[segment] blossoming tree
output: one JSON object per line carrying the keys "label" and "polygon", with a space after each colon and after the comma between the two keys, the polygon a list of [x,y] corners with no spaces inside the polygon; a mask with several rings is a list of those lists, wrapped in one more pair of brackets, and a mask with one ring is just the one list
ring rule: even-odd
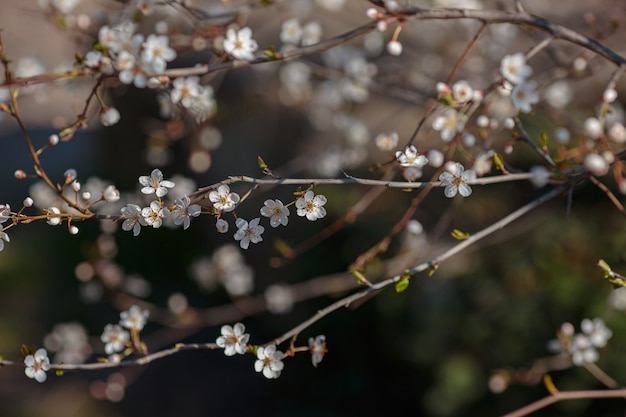
{"label": "blossoming tree", "polygon": [[[598,363],[611,340],[625,320],[602,310],[626,310],[625,279],[611,267],[623,263],[619,238],[624,216],[626,129],[620,100],[626,57],[612,46],[620,28],[614,17],[572,2],[571,13],[583,19],[569,21],[539,2],[439,1],[426,2],[325,0],[264,1],[172,0],[83,1],[45,0],[25,11],[25,21],[41,19],[50,31],[70,38],[61,69],[48,69],[29,48],[12,46],[14,27],[2,19],[0,105],[8,168],[17,187],[0,191],[0,273],[13,277],[17,269],[34,288],[45,269],[71,277],[64,288],[49,289],[64,305],[5,304],[4,334],[0,379],[35,382],[49,386],[85,378],[84,398],[132,404],[132,390],[148,384],[150,369],[162,369],[193,351],[218,362],[215,380],[226,381],[238,366],[237,356],[249,357],[246,371],[232,378],[273,393],[271,384],[288,379],[279,390],[310,391],[312,386],[293,388],[307,379],[331,387],[332,366],[378,367],[373,388],[357,393],[397,395],[372,407],[351,401],[349,410],[402,410],[418,394],[423,415],[448,416],[469,408],[473,414],[522,416],[565,400],[626,397],[623,366],[610,375]],[[551,375],[565,370],[578,385],[563,391]],[[577,227],[577,215],[594,224],[593,241]],[[415,371],[389,388],[383,379],[412,367]],[[524,385],[526,404],[506,395],[513,385]],[[181,373],[202,369],[191,360],[170,365]],[[23,330],[12,329],[35,309],[38,317]],[[387,349],[405,360],[398,368],[381,354]],[[54,115],[44,121],[31,115],[41,106]],[[423,384],[417,368],[438,376]],[[344,311],[369,301],[366,313]],[[543,386],[544,395],[530,389],[531,385]],[[493,397],[508,399],[494,407]],[[203,415],[200,406],[186,413]],[[317,411],[316,399],[305,407]],[[570,321],[581,321],[579,333]]]}

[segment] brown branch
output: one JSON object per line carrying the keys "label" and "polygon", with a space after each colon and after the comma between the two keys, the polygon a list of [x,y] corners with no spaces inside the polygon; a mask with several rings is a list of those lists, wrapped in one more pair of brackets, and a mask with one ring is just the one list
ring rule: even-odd
{"label": "brown branch", "polygon": [[626,397],[626,389],[621,389],[617,390],[595,390],[573,391],[558,391],[546,397],[522,407],[517,410],[502,416],[503,417],[520,417],[525,416],[549,406],[560,401],[582,399],[616,398],[621,398]]}

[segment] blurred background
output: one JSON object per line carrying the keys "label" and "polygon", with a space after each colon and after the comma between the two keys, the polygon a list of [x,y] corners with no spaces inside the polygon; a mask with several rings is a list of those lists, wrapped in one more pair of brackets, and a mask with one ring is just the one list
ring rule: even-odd
{"label": "blurred background", "polygon": [[[551,355],[546,346],[564,321],[580,329],[581,319],[601,317],[614,332],[608,347],[601,350],[599,365],[621,384],[626,381],[624,293],[612,290],[595,264],[602,257],[617,271],[626,272],[624,218],[599,188],[588,184],[575,187],[570,210],[566,198],[557,198],[442,264],[433,276],[416,275],[405,292],[397,294],[392,287],[321,320],[299,335],[296,346],[306,345],[309,337],[325,334],[329,352],[315,369],[307,352],[285,359],[285,371],[274,381],[254,372],[252,355],[227,358],[219,351],[186,351],[145,366],[105,371],[68,373],[39,384],[25,377],[21,367],[0,369],[0,416],[204,416],[213,414],[291,416],[411,415],[440,417],[502,415],[548,394],[537,375],[525,373],[536,361]],[[383,238],[403,214],[417,192],[387,189],[354,221],[290,261],[280,257],[280,248],[294,248],[334,224],[370,190],[359,186],[319,186],[314,189],[328,198],[326,218],[311,223],[291,213],[288,227],[266,228],[263,243],[241,252],[229,233],[220,236],[211,215],[193,219],[191,229],[144,229],[139,237],[102,223],[84,222],[77,237],[41,222],[9,229],[11,240],[0,255],[0,353],[4,359],[22,361],[20,346],[46,347],[57,362],[94,361],[105,356],[100,337],[105,325],[119,321],[119,312],[137,303],[151,312],[150,322],[142,334],[151,352],[183,343],[215,342],[222,324],[244,323],[252,344],[265,344],[357,288],[355,279],[345,272],[356,258]],[[394,29],[360,38],[330,52],[291,61],[217,73],[202,80],[214,88],[218,114],[198,127],[190,119],[166,120],[157,100],[158,92],[111,84],[105,99],[123,115],[119,124],[101,129],[96,116],[73,139],[43,153],[42,161],[49,175],[61,182],[65,169],[74,168],[85,188],[116,184],[126,202],[135,197],[138,177],[158,166],[169,179],[191,188],[214,184],[230,175],[261,176],[257,154],[282,177],[340,177],[343,171],[355,176],[380,177],[370,166],[389,161],[393,153],[378,151],[373,140],[381,132],[398,131],[402,149],[436,93],[436,83],[444,80],[480,24],[461,21],[409,21],[399,36],[405,50],[399,58],[386,54],[384,47]],[[404,231],[392,240],[389,249],[367,265],[367,276],[378,280],[436,256],[455,244],[452,229],[474,233],[548,191],[522,181],[474,188],[471,198],[446,199],[440,189],[430,193],[413,217],[424,227],[421,235]],[[2,37],[7,53],[17,66],[43,73],[72,67],[74,53],[86,53],[94,42],[97,28],[128,7],[123,2],[83,0],[71,14],[90,17],[85,28],[37,2],[0,2]],[[529,61],[545,94],[532,113],[521,118],[532,138],[566,126],[576,144],[585,118],[593,116],[614,65],[559,40]],[[252,27],[261,49],[280,44],[281,23],[291,17],[321,24],[324,40],[366,23],[367,1],[293,1],[254,11],[239,24]],[[40,146],[81,111],[93,80],[85,79],[25,88],[19,103],[32,140]],[[524,0],[528,11],[598,38],[621,54],[625,32],[617,25],[626,10],[622,1],[548,3]],[[482,35],[455,79],[466,79],[475,88],[486,88],[497,78],[499,62],[505,54],[526,51],[546,35],[510,25],[493,25]],[[0,201],[18,209],[26,195],[46,199],[33,180],[15,180],[12,172],[32,169],[26,145],[14,121],[4,114],[0,127],[4,156]],[[543,160],[501,128],[493,130],[486,141],[456,154],[469,165],[484,144],[501,153],[513,146],[505,162],[523,171]],[[615,416],[625,412],[624,400],[566,401],[539,412],[536,416]],[[236,212],[245,219],[254,218],[267,198],[292,201],[295,187],[263,187],[255,190]],[[573,367],[549,373],[560,390],[602,389],[602,385],[583,368]],[[163,7],[142,21],[138,31],[149,34],[157,21],[166,20],[182,44],[193,30],[171,7]],[[511,2],[498,1],[416,2],[417,6],[511,8]],[[417,141],[420,151],[442,146],[429,118]],[[182,53],[171,67],[183,67],[216,59],[207,51]],[[508,111],[495,101],[487,113],[496,122]],[[212,12],[226,6],[200,1],[188,3]],[[612,117],[622,118],[621,93]],[[239,183],[231,188],[242,195],[251,188]],[[223,262],[236,263],[236,271],[224,267]],[[574,67],[576,58],[584,59],[584,67]],[[478,129],[472,119],[467,130]],[[436,171],[425,169],[425,179]]]}

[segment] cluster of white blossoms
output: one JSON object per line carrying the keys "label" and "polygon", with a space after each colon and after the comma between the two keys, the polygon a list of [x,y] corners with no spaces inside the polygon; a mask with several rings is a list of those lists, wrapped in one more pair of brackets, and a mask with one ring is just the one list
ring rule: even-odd
{"label": "cluster of white blossoms", "polygon": [[315,21],[309,22],[303,25],[302,26],[297,18],[292,18],[285,21],[281,26],[280,39],[283,43],[289,46],[306,46],[315,44],[320,41],[322,34],[322,29],[319,23]]}
{"label": "cluster of white blossoms", "polygon": [[[226,356],[233,356],[237,354],[244,354],[250,351],[254,352],[254,346],[248,346],[250,335],[245,332],[245,325],[238,323],[233,326],[225,325],[221,327],[221,335],[216,340],[217,346],[223,349]],[[255,371],[261,373],[268,379],[275,379],[279,377],[284,367],[283,359],[287,355],[280,351],[274,343],[269,345],[256,347],[256,360],[254,364]],[[325,336],[320,335],[315,338],[309,338],[309,350],[312,356],[312,362],[315,367],[321,362],[325,353],[327,352],[326,347]]]}
{"label": "cluster of white blossoms", "polygon": [[[618,95],[616,90],[609,88],[604,91],[602,99],[602,108],[600,117],[590,117],[584,120],[582,128],[587,147],[590,151],[585,156],[583,160],[583,165],[593,176],[602,176],[608,173],[611,165],[615,162],[615,153],[606,147],[611,144],[622,146],[626,143],[626,128],[619,118],[609,116],[620,111],[610,105],[616,100]],[[626,183],[620,175],[617,179],[620,192],[626,195]]]}
{"label": "cluster of white blossoms", "polygon": [[443,112],[434,119],[432,125],[433,129],[440,132],[440,136],[443,142],[447,143],[452,141],[459,133],[463,131],[468,119],[468,114],[476,108],[481,102],[483,98],[483,93],[478,90],[474,90],[466,80],[460,80],[452,85],[452,87],[442,82],[436,84],[439,100],[447,105]]}
{"label": "cluster of white blossoms", "polygon": [[131,203],[121,208],[120,212],[123,219],[122,228],[125,231],[132,231],[135,236],[139,235],[142,226],[150,226],[154,228],[160,228],[166,218],[172,216],[176,225],[182,225],[186,230],[190,225],[191,217],[196,217],[200,215],[201,211],[201,207],[196,204],[191,204],[191,200],[187,195],[175,200],[173,205],[167,206],[162,197],[166,196],[169,190],[175,186],[175,183],[169,180],[165,180],[162,173],[159,169],[154,169],[149,176],[139,176],[139,182],[142,187],[141,193],[147,195],[156,194],[157,200],[151,201],[147,207],[142,207]]}
{"label": "cluster of white blossoms", "polygon": [[532,74],[532,68],[526,64],[526,60],[524,54],[520,53],[505,56],[502,60],[500,67],[500,72],[504,79],[512,85],[511,100],[514,107],[519,111],[524,113],[528,113],[532,110],[532,105],[539,101],[539,97],[536,91],[537,85],[535,81],[529,81],[528,79]]}
{"label": "cluster of white blossoms", "polygon": [[592,363],[598,361],[599,357],[597,349],[605,347],[612,336],[612,331],[607,327],[602,319],[596,318],[594,319],[584,319],[581,323],[581,333],[576,333],[573,325],[569,323],[564,323],[561,327],[557,335],[557,339],[551,340],[548,344],[548,348],[551,352],[570,356],[574,364],[578,366],[582,366],[586,363]]}
{"label": "cluster of white blossoms", "polygon": [[[103,50],[94,50],[87,53],[84,59],[84,65],[103,74],[110,75],[116,72],[121,83],[132,84],[138,88],[144,88],[150,85],[161,85],[157,77],[165,72],[168,63],[176,58],[176,51],[169,46],[169,37],[165,35],[150,34],[146,39],[142,34],[135,33],[137,26],[133,23],[125,21],[113,27],[105,26],[101,27],[98,34],[98,41]],[[101,121],[103,125],[108,126],[115,124],[120,119],[119,111],[109,107],[104,107],[101,112]]]}
{"label": "cluster of white blossoms", "polygon": [[[100,28],[98,39],[104,50],[94,50],[87,53],[84,59],[84,65],[105,75],[111,75],[117,72],[119,80],[125,84],[132,84],[138,88],[148,87],[153,88],[160,87],[169,82],[169,78],[162,76],[166,69],[168,63],[174,60],[178,54],[169,45],[169,39],[167,35],[159,34],[149,34],[146,39],[142,34],[135,33],[136,25],[129,22],[123,22],[113,27],[105,26]],[[172,88],[170,94],[164,94],[170,107],[180,106],[191,114],[198,123],[203,122],[217,111],[212,87],[199,85],[199,76],[177,78],[171,84]],[[120,119],[120,113],[113,107],[103,107],[100,113],[100,121],[105,126],[115,125]],[[152,1],[142,1],[140,9],[144,14],[149,14],[154,5]],[[243,42],[244,32],[237,54],[241,55],[242,48],[249,52],[252,47],[251,42]],[[172,110],[165,112],[168,116],[172,115]]]}
{"label": "cluster of white blossoms", "polygon": [[[121,208],[122,227],[123,231],[132,231],[134,236],[139,236],[142,227],[160,228],[166,219],[173,217],[173,223],[186,229],[190,226],[191,218],[199,216],[202,211],[201,206],[192,202],[189,196],[185,195],[168,205],[163,198],[176,186],[174,182],[164,179],[162,172],[155,168],[149,176],[139,176],[139,182],[142,187],[140,191],[146,195],[156,195],[157,199],[152,201],[145,207],[130,203]],[[223,184],[208,194],[208,198],[213,207],[213,212],[217,217],[216,228],[221,234],[229,231],[229,223],[221,216],[225,213],[234,212],[241,199],[240,195],[231,191],[228,185]],[[297,211],[297,215],[312,221],[325,217],[327,213],[324,207],[327,201],[325,195],[315,195],[312,190],[308,190],[294,201]],[[242,249],[248,249],[250,243],[258,243],[263,241],[262,235],[266,229],[260,224],[260,216],[249,221],[235,215],[235,225],[237,229],[233,237],[239,244]],[[281,225],[287,226],[290,213],[287,206],[277,199],[265,201],[259,213],[264,217],[269,218],[271,227],[275,228]],[[47,212],[51,214],[48,222],[60,223],[59,210],[54,207],[50,207]]]}
{"label": "cluster of white blossoms", "polygon": [[139,306],[133,305],[128,310],[120,312],[120,319],[118,324],[107,324],[105,327],[100,339],[105,344],[104,349],[111,360],[121,360],[119,353],[123,351],[131,346],[131,332],[137,334],[143,329],[147,322],[149,316],[149,312],[140,308]]}
{"label": "cluster of white blossoms", "polygon": [[190,269],[191,274],[200,287],[207,291],[213,291],[218,285],[222,285],[229,294],[234,297],[238,297],[252,293],[254,286],[254,270],[247,264],[240,250],[234,244],[227,244],[215,250],[211,258],[201,257],[193,263]]}

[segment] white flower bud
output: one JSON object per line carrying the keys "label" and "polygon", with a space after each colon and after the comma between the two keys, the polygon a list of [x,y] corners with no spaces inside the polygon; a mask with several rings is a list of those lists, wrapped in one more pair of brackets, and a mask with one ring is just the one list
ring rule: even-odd
{"label": "white flower bud", "polygon": [[419,235],[424,232],[423,227],[423,226],[418,220],[412,219],[407,223],[406,228],[407,232],[408,232],[414,235]]}
{"label": "white flower bud", "polygon": [[53,134],[48,137],[48,146],[54,146],[58,144],[60,139],[59,140],[59,136],[57,134]]}
{"label": "white flower bud", "polygon": [[617,98],[618,95],[616,90],[611,88],[604,91],[603,96],[602,100],[606,103],[610,103],[614,102]]}
{"label": "white flower bud", "polygon": [[601,156],[597,154],[587,154],[584,159],[584,167],[590,172],[594,175],[598,176],[602,176],[606,174],[609,169],[609,165],[605,159]]}
{"label": "white flower bud", "polygon": [[430,165],[436,168],[437,168],[441,167],[444,161],[444,155],[441,151],[435,149],[427,151],[426,154],[427,157]]}
{"label": "white flower bud", "polygon": [[[47,222],[48,224],[52,225],[56,225],[60,224],[61,220],[61,217],[57,216],[49,216]],[[59,209],[56,207],[48,207],[47,211],[49,215],[57,215],[61,213]]]}
{"label": "white flower bud", "polygon": [[439,95],[447,94],[451,94],[451,90],[450,88],[447,84],[442,82],[438,82],[436,85],[436,88]]}
{"label": "white flower bud", "polygon": [[530,168],[530,173],[533,175],[530,179],[531,183],[537,188],[541,188],[547,184],[551,176],[551,174],[544,165],[537,165]]}
{"label": "white flower bud", "polygon": [[607,133],[608,134],[608,138],[617,144],[622,144],[626,143],[626,129],[622,123],[617,122],[612,124]]}
{"label": "white flower bud", "polygon": [[119,122],[121,116],[118,110],[112,107],[106,107],[101,110],[100,116],[100,120],[103,126],[110,126],[114,125]]}
{"label": "white flower bud", "polygon": [[219,233],[227,233],[229,228],[229,225],[227,221],[223,219],[218,219],[216,223],[216,228]]}
{"label": "white flower bud", "polygon": [[488,117],[485,115],[481,115],[476,118],[476,123],[478,127],[484,128],[488,126],[490,121],[489,117]]}
{"label": "white flower bud", "polygon": [[74,180],[71,185],[71,187],[74,192],[78,192],[80,191],[81,185],[79,181]]}
{"label": "white flower bud", "polygon": [[373,8],[368,8],[366,12],[367,17],[373,20],[378,19],[381,15],[379,11],[377,9]]}
{"label": "white flower bud", "polygon": [[111,202],[115,202],[119,200],[120,198],[120,193],[118,189],[113,185],[110,185],[105,188],[103,192],[103,196],[104,200],[111,203]]}
{"label": "white flower bud", "polygon": [[26,197],[23,201],[24,208],[25,207],[31,207],[34,203],[33,199],[30,197]]}
{"label": "white flower bud", "polygon": [[395,40],[391,40],[393,41],[388,42],[386,47],[387,51],[390,55],[399,56],[402,52],[402,45],[399,41]]}
{"label": "white flower bud", "polygon": [[68,230],[71,235],[75,235],[78,234],[79,230],[79,228],[75,226],[71,225]]}
{"label": "white flower bud", "polygon": [[66,184],[68,184],[75,180],[77,176],[77,171],[74,169],[69,169],[65,171],[64,175]]}
{"label": "white flower bud", "polygon": [[512,130],[515,126],[515,122],[512,117],[508,117],[504,119],[503,125],[505,129]]}
{"label": "white flower bud", "polygon": [[603,133],[603,127],[601,122],[596,118],[587,118],[584,123],[584,133],[589,137],[593,139],[599,138]]}
{"label": "white flower bud", "polygon": [[569,143],[571,135],[568,129],[567,129],[563,127],[559,127],[554,130],[554,137],[557,142],[564,145]]}

